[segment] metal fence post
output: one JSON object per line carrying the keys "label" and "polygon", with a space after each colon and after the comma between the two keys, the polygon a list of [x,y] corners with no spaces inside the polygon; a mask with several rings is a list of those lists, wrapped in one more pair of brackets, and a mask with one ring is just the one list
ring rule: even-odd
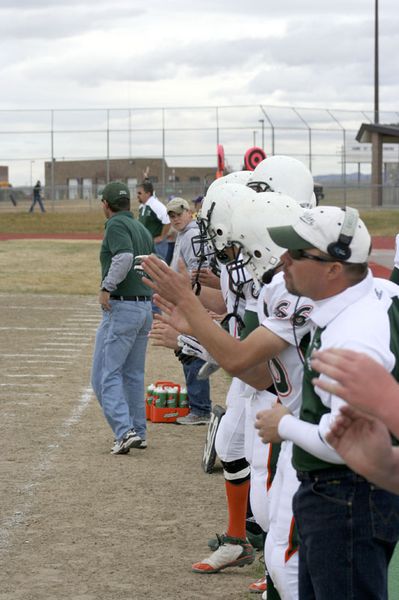
{"label": "metal fence post", "polygon": [[163,198],[166,198],[166,171],[165,167],[166,155],[166,150],[165,143],[166,145],[165,134],[165,110],[166,109],[162,108],[162,194]]}
{"label": "metal fence post", "polygon": [[[262,105],[260,105],[260,108],[262,112],[266,118],[269,124],[271,129],[272,139],[272,150],[271,154],[274,155],[275,153],[275,130],[274,126],[272,122]],[[265,124],[262,124],[262,130],[264,125]],[[264,150],[264,145],[263,148]]]}
{"label": "metal fence post", "polygon": [[110,124],[110,111],[108,108],[106,112],[107,116],[107,120],[106,139],[106,183],[109,183],[110,179],[110,132],[109,128]]}
{"label": "metal fence post", "polygon": [[343,139],[342,162],[342,178],[344,190],[344,205],[346,206],[347,202],[346,167],[346,130],[340,122],[334,115],[330,110],[326,109],[326,111],[331,117],[339,126],[342,130],[343,134]]}
{"label": "metal fence post", "polygon": [[298,111],[298,110],[293,107],[292,108],[292,109],[302,122],[304,123],[308,130],[308,146],[309,152],[308,150],[309,164],[309,170],[312,171],[312,131],[310,126],[307,122],[301,115]]}
{"label": "metal fence post", "polygon": [[54,166],[54,160],[55,162],[54,153],[54,110],[51,110],[51,192],[52,210],[56,209],[55,208],[54,203],[55,205],[55,189]]}

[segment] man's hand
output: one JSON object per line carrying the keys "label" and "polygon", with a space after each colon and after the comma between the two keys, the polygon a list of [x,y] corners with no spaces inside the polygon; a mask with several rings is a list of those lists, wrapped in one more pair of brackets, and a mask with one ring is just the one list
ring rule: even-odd
{"label": "man's hand", "polygon": [[387,427],[379,420],[349,406],[349,404],[341,407],[340,412],[326,438],[327,442],[340,454],[350,468],[374,483],[397,494],[399,490],[399,457],[397,448],[393,448],[391,438]]}
{"label": "man's hand", "polygon": [[198,281],[201,285],[216,289],[220,289],[220,278],[212,272],[212,270],[208,268],[202,268],[198,270],[192,270],[191,277],[192,283]]}
{"label": "man's hand", "polygon": [[177,341],[178,331],[164,321],[160,319],[158,319],[158,315],[154,315],[154,319],[151,331],[150,330],[149,336],[152,341],[152,345],[157,346],[161,346],[177,350],[178,346]]}
{"label": "man's hand", "polygon": [[179,272],[173,270],[163,261],[154,255],[150,255],[143,260],[142,264],[144,271],[148,274],[151,279],[143,276],[143,282],[150,287],[164,299],[176,305],[184,297],[191,296],[195,297],[191,289],[191,280],[182,260],[179,260]]}
{"label": "man's hand", "polygon": [[105,290],[100,290],[99,295],[99,303],[101,306],[103,310],[109,311],[111,310],[111,306],[109,301],[110,299],[110,292],[109,292]]}
{"label": "man's hand", "polygon": [[288,409],[281,404],[277,403],[270,409],[257,413],[256,417],[255,428],[259,430],[258,433],[264,443],[277,443],[282,441],[282,439],[278,433],[278,426],[281,420],[286,414],[290,414]]}
{"label": "man's hand", "polygon": [[[389,406],[384,409],[387,398],[392,399],[392,406],[396,405],[399,392],[398,384],[387,370],[368,355],[345,349],[331,349],[314,352],[311,358],[312,368],[330,377],[333,381],[315,378],[312,383],[317,387],[338,396],[354,406],[371,413],[380,418],[389,426]],[[388,421],[383,417],[388,416]]]}
{"label": "man's hand", "polygon": [[191,334],[191,328],[187,320],[178,308],[171,303],[167,301],[162,298],[157,293],[153,297],[153,301],[155,305],[159,307],[162,312],[162,315],[154,315],[154,319],[161,321],[172,327],[174,329],[179,333],[184,333]]}

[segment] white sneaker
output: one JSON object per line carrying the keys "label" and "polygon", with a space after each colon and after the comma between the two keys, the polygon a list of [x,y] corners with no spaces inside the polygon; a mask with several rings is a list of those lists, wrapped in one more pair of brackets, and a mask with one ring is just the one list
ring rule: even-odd
{"label": "white sneaker", "polygon": [[221,544],[217,550],[212,553],[209,557],[199,562],[192,565],[192,571],[199,573],[216,573],[228,567],[240,566],[241,567],[247,564],[251,564],[255,559],[255,551],[251,544],[245,540],[240,540],[237,538],[230,538],[224,535],[221,540]]}
{"label": "white sneaker", "polygon": [[263,592],[262,595],[262,600],[267,600],[267,590]]}
{"label": "white sneaker", "polygon": [[133,429],[126,433],[124,437],[120,440],[116,440],[111,450],[111,454],[125,454],[129,452],[130,448],[135,447],[139,447],[143,441],[137,434]]}

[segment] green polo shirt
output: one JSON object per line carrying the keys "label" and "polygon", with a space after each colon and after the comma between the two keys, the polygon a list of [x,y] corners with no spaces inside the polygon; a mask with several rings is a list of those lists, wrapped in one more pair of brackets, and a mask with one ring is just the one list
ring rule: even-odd
{"label": "green polo shirt", "polygon": [[[135,220],[130,211],[121,211],[111,216],[107,221],[105,225],[105,233],[100,252],[100,260],[102,277],[102,281],[109,271],[113,256],[123,253],[130,253],[134,256],[149,254],[154,251],[153,240],[150,234],[142,224]],[[151,289],[142,282],[141,278],[132,267],[126,277],[117,287],[112,293],[116,295],[127,296],[141,295],[148,296],[152,295]]]}
{"label": "green polo shirt", "polygon": [[152,237],[156,237],[160,235],[162,231],[163,227],[162,221],[158,217],[154,210],[147,204],[143,205],[139,213],[139,220],[144,226],[152,235]]}

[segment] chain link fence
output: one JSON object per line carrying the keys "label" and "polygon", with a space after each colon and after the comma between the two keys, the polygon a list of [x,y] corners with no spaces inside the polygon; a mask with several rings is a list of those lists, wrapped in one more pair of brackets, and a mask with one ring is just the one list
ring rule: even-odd
{"label": "chain link fence", "polygon": [[[111,160],[131,158],[162,159],[169,167],[209,168],[209,178],[194,182],[171,182],[162,174],[156,186],[158,195],[165,200],[170,195],[181,195],[191,198],[204,193],[205,184],[214,177],[217,166],[216,145],[223,144],[227,170],[243,169],[245,151],[254,146],[262,147],[267,155],[284,154],[296,157],[309,167],[317,181],[323,186],[324,203],[347,204],[363,207],[371,207],[371,146],[356,143],[356,135],[363,122],[372,123],[373,112],[260,105],[236,106],[94,109],[0,110],[0,165],[8,166],[8,176],[17,205],[26,205],[31,199],[32,188],[38,178],[44,183],[44,165],[46,161],[52,166],[43,188],[45,200],[55,207],[69,202],[87,207],[95,205],[99,186],[95,180],[88,190],[82,181],[76,181],[72,198],[69,183],[56,182],[53,165],[60,161],[103,161],[107,180],[111,174],[110,166]],[[383,207],[399,207],[399,146],[384,145],[384,160]],[[387,123],[398,123],[399,112],[380,113],[380,121]],[[10,190],[2,188],[0,192],[0,206],[10,203]]]}

